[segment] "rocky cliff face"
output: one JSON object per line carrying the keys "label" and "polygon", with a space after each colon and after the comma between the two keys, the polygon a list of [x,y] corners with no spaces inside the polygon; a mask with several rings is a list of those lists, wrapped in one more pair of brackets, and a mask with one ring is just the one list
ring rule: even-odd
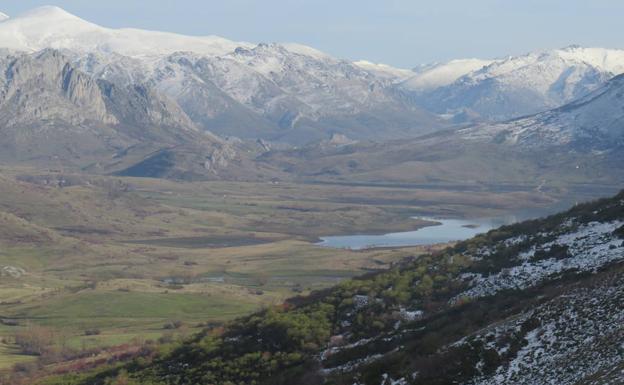
{"label": "rocky cliff face", "polygon": [[52,50],[46,50],[33,55],[6,56],[1,59],[1,65],[6,69],[0,79],[0,119],[5,127],[35,124],[48,121],[61,121],[73,125],[79,125],[88,121],[95,123],[110,124],[118,124],[118,119],[107,110],[103,95],[96,82],[89,76],[76,70],[60,52]]}
{"label": "rocky cliff face", "polygon": [[[139,161],[154,150],[191,144],[201,153],[215,151],[225,146],[224,142],[208,132],[200,132],[192,121],[176,102],[146,83],[127,84],[95,78],[76,67],[68,57],[59,51],[48,49],[34,54],[5,52],[0,58],[0,65],[7,69],[0,74],[0,159],[7,163],[32,162],[50,167],[69,166],[85,167],[97,164],[101,171],[127,166],[126,162]],[[210,172],[227,166],[220,162],[214,162]]]}
{"label": "rocky cliff face", "polygon": [[66,124],[69,129],[76,129],[81,125],[89,123],[116,126],[120,125],[143,127],[150,126],[175,128],[182,131],[195,130],[194,124],[182,110],[171,100],[146,84],[137,84],[127,85],[96,79],[75,67],[67,56],[56,50],[45,50],[34,54],[19,54],[5,56],[0,59],[0,65],[4,65],[6,69],[0,81],[0,119],[6,127],[51,123]]}

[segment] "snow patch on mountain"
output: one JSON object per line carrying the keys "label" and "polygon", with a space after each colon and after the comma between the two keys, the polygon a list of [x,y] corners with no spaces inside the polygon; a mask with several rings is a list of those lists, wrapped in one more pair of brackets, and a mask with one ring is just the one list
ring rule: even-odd
{"label": "snow patch on mountain", "polygon": [[298,54],[307,56],[312,57],[318,60],[322,60],[331,58],[331,56],[323,52],[312,47],[296,43],[281,43],[281,45],[289,51]]}
{"label": "snow patch on mountain", "polygon": [[[573,226],[569,229],[556,236],[554,240],[534,245],[531,249],[519,254],[516,258],[522,263],[485,277],[480,274],[466,274],[463,279],[471,279],[470,288],[454,298],[451,302],[464,298],[476,298],[493,295],[503,290],[518,290],[534,286],[552,276],[568,271],[585,271],[592,272],[607,264],[624,259],[624,240],[614,235],[614,231],[622,226],[624,222],[620,221],[611,222],[592,222],[578,226]],[[547,256],[554,248],[565,249],[566,256],[558,255],[543,259],[536,258],[538,251]],[[554,234],[539,234],[540,238],[552,238]]]}
{"label": "snow patch on mountain", "polygon": [[[622,364],[622,346],[624,314],[620,305],[624,299],[623,282],[621,277],[600,284],[592,288],[580,288],[488,329],[474,336],[460,340],[455,346],[479,342],[500,358],[506,358],[494,372],[472,380],[469,384],[478,385],[534,384],[551,384],[572,385],[581,383],[612,384],[620,383],[624,377],[624,370],[608,373]],[[519,334],[526,342],[517,353],[510,353],[510,337]],[[611,382],[598,379],[604,375],[618,379]],[[522,335],[522,331],[532,324],[536,327]]]}
{"label": "snow patch on mountain", "polygon": [[461,77],[491,64],[493,60],[487,60],[471,58],[472,59],[460,59],[454,60],[444,63],[436,63],[427,65],[414,69],[415,75],[405,81],[402,85],[405,88],[412,91],[423,91],[433,89],[451,84]]}
{"label": "snow patch on mountain", "polygon": [[0,22],[7,20],[10,18],[7,14],[0,12]]}

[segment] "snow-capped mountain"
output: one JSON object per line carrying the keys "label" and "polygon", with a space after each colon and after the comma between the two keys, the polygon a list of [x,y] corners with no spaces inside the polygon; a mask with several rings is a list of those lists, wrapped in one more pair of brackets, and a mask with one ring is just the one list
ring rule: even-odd
{"label": "snow-capped mountain", "polygon": [[567,147],[577,150],[605,152],[619,150],[624,144],[624,74],[615,77],[593,92],[575,101],[556,109],[531,116],[497,124],[484,124],[460,130],[459,133],[465,140],[492,141],[502,144],[528,148],[555,147]]}
{"label": "snow-capped mountain", "polygon": [[[413,93],[417,101],[430,110],[442,114],[456,114],[466,110],[476,114],[487,120],[502,120],[535,113],[558,107],[574,100],[598,88],[613,76],[624,73],[624,50],[589,48],[571,46],[565,48],[526,54],[493,61],[484,66],[477,61],[474,68],[452,82],[438,86],[435,82],[431,84],[420,80],[418,76],[405,82],[404,87]],[[456,67],[460,70],[465,70],[469,67],[458,64],[454,66],[452,62],[440,68]]]}
{"label": "snow-capped mountain", "polygon": [[262,138],[300,143],[329,138],[334,132],[353,138],[386,138],[412,136],[428,132],[440,126],[439,120],[412,103],[395,89],[396,78],[387,74],[381,75],[377,69],[367,69],[347,61],[334,58],[313,48],[297,44],[255,44],[236,42],[217,37],[193,37],[132,29],[109,29],[87,22],[56,7],[41,7],[0,23],[0,47],[12,52],[35,52],[48,48],[60,50],[83,72],[95,78],[121,85],[147,85],[177,103],[199,128],[227,136]]}
{"label": "snow-capped mountain", "polygon": [[177,102],[199,127],[227,136],[276,139],[299,143],[324,139],[337,132],[356,139],[404,137],[429,132],[440,125],[436,118],[408,101],[394,89],[392,80],[381,78],[348,62],[331,57],[314,50],[288,44],[260,44],[251,48],[240,47],[227,54],[216,56],[203,55],[192,52],[180,52],[149,59],[99,53],[74,56],[76,65],[94,77],[121,82],[137,82],[149,84]]}
{"label": "snow-capped mountain", "polygon": [[10,18],[7,14],[0,12],[0,22],[4,21]]}

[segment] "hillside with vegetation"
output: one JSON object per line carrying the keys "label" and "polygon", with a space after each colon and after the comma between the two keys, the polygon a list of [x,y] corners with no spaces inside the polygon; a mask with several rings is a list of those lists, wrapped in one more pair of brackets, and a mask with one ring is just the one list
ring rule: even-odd
{"label": "hillside with vegetation", "polygon": [[[213,182],[178,183],[159,179],[90,176],[79,174],[3,168],[0,172],[0,381],[13,370],[22,378],[40,370],[53,371],[55,363],[88,358],[98,360],[110,354],[136,350],[152,341],[176,339],[199,332],[206,326],[244,316],[293,296],[329,287],[343,280],[374,270],[383,269],[407,256],[423,253],[426,247],[356,251],[316,247],[319,237],[330,234],[371,233],[414,230],[427,222],[410,218],[417,212],[448,213],[448,203],[453,203],[453,216],[501,215],[536,202],[543,206],[552,203],[551,198],[513,191],[506,193],[452,191],[441,194],[435,190],[361,186],[300,185],[287,183]],[[358,193],[357,200],[343,201],[348,192]],[[21,337],[30,335],[38,336],[35,342]],[[17,385],[14,376],[6,384]],[[435,198],[439,205],[429,203]]]}
{"label": "hillside with vegetation", "polygon": [[621,308],[624,290],[624,191],[615,197],[578,205],[566,212],[545,218],[502,227],[436,253],[410,258],[388,270],[344,282],[335,287],[292,299],[285,303],[204,331],[185,341],[146,348],[123,360],[111,360],[95,369],[42,380],[43,385],[156,384],[160,385],[205,384],[233,385],[246,384],[350,384],[367,385],[556,383],[561,384],[614,384],[623,382],[624,315]]}

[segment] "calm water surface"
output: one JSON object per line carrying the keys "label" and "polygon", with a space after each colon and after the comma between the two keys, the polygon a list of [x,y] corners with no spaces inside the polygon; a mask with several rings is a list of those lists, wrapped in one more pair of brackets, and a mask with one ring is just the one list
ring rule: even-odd
{"label": "calm water surface", "polygon": [[423,245],[428,245],[468,239],[478,234],[487,232],[492,229],[516,221],[512,218],[491,218],[466,220],[456,219],[448,219],[418,218],[439,223],[438,225],[428,226],[414,231],[391,233],[380,235],[359,235],[333,236],[321,237],[322,241],[317,244],[324,247],[343,248],[355,250],[384,247],[399,247]]}

